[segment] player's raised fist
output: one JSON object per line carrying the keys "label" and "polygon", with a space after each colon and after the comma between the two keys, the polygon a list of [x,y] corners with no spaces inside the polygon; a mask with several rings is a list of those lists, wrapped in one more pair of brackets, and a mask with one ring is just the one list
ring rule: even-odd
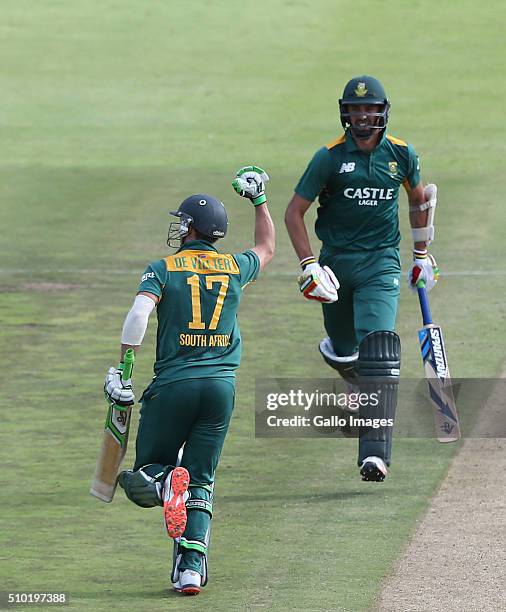
{"label": "player's raised fist", "polygon": [[239,195],[248,199],[256,206],[263,204],[267,199],[265,193],[265,184],[269,179],[267,172],[260,167],[254,165],[250,165],[244,167],[237,171],[236,175],[232,183],[233,188]]}

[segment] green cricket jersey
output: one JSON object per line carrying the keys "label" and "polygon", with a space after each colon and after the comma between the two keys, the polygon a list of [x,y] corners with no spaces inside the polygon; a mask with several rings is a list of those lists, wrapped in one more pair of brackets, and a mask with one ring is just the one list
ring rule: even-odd
{"label": "green cricket jersey", "polygon": [[371,153],[360,151],[348,129],[341,137],[317,151],[295,188],[295,192],[306,200],[312,201],[318,196],[319,204],[316,225],[316,234],[323,244],[323,251],[358,251],[398,246],[400,239],[398,213],[398,197],[401,184],[408,190],[416,187],[420,181],[420,175],[418,158],[412,146],[401,140],[384,133],[377,147]]}
{"label": "green cricket jersey", "polygon": [[251,249],[235,255],[219,253],[212,244],[202,240],[187,242],[174,254],[149,264],[141,280],[138,290],[152,293],[160,297],[157,309],[158,322],[155,373],[157,383],[173,382],[190,378],[217,377],[234,377],[241,359],[241,337],[236,315],[244,286],[257,278],[260,267],[259,257]]}

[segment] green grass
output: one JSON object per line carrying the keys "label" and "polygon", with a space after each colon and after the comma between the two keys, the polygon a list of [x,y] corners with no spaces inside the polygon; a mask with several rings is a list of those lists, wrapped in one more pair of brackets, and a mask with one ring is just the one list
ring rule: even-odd
{"label": "green grass", "polygon": [[[67,590],[75,610],[243,610],[366,610],[446,470],[453,450],[429,440],[396,441],[391,476],[382,486],[366,485],[358,480],[355,442],[347,440],[254,440],[253,421],[254,378],[270,376],[305,377],[329,375],[314,348],[323,331],[319,308],[301,299],[294,280],[298,268],[281,220],[295,183],[315,149],[333,138],[339,130],[336,101],[347,78],[364,71],[381,77],[392,100],[391,133],[411,141],[420,153],[424,178],[440,185],[434,249],[444,276],[432,296],[433,312],[444,329],[453,374],[457,377],[496,375],[504,361],[505,306],[498,289],[503,283],[505,209],[500,200],[505,142],[501,116],[506,84],[500,79],[503,5],[497,1],[479,7],[467,0],[455,7],[442,3],[354,2],[292,0],[249,3],[215,2],[27,2],[4,0],[0,25],[2,161],[0,167],[0,290],[2,394],[1,462],[3,466],[0,581],[5,589]],[[240,315],[245,354],[238,382],[238,401],[218,473],[209,586],[197,599],[184,600],[169,593],[169,550],[157,511],[137,509],[119,494],[111,506],[102,505],[87,494],[106,412],[100,389],[107,366],[116,362],[121,325],[146,262],[164,255],[167,214],[188,194],[199,190],[213,192],[227,203],[232,224],[222,248],[236,251],[252,244],[252,210],[234,195],[228,183],[236,168],[251,161],[265,166],[273,176],[269,188],[278,234],[278,255],[261,280],[247,289]],[[415,332],[420,324],[416,299],[403,287],[398,327],[403,343],[403,376],[422,375]],[[152,325],[135,369],[137,391],[149,381],[155,332]],[[403,229],[408,236],[406,202],[402,200]],[[407,262],[410,243],[404,240],[401,251]],[[465,276],[467,270],[497,274]]]}

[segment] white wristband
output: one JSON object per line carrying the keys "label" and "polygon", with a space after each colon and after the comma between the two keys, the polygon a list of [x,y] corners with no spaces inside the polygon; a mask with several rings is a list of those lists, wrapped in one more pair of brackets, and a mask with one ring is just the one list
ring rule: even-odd
{"label": "white wristband", "polygon": [[122,332],[121,343],[126,345],[137,346],[141,344],[146,331],[149,317],[155,305],[154,300],[145,295],[137,295],[131,309],[125,319]]}

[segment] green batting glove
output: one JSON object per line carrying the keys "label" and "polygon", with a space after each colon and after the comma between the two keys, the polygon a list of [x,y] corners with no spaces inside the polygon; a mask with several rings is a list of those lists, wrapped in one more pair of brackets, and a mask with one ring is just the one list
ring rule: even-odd
{"label": "green batting glove", "polygon": [[269,179],[269,175],[260,167],[254,165],[250,165],[244,167],[237,171],[236,176],[232,183],[233,188],[240,196],[248,199],[256,206],[263,204],[267,201],[265,193],[265,184]]}

